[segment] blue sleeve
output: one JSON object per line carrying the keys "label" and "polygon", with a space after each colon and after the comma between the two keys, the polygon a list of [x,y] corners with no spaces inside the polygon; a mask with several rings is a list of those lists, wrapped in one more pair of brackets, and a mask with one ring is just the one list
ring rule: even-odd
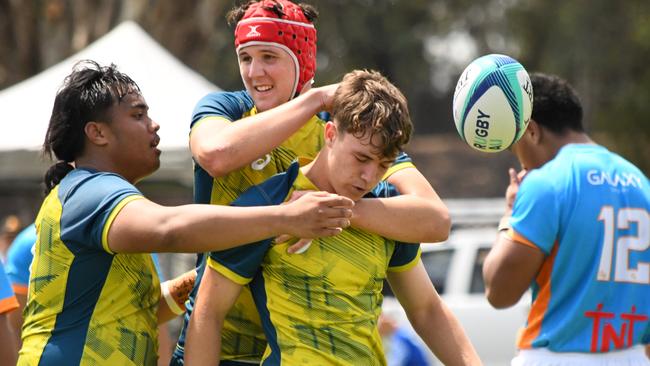
{"label": "blue sleeve", "polygon": [[0,313],[4,313],[6,309],[5,302],[5,300],[14,298],[14,294],[8,279],[6,275],[2,261],[0,261]]}
{"label": "blue sleeve", "polygon": [[420,256],[420,244],[416,244],[396,242],[394,250],[389,262],[389,268],[393,271],[397,271],[409,269],[415,265]]}
{"label": "blue sleeve", "polygon": [[400,152],[393,163],[393,166],[398,165],[404,163],[412,163],[412,159],[410,157],[407,153],[402,151],[403,152]]}
{"label": "blue sleeve", "polygon": [[380,181],[371,191],[364,196],[364,198],[387,198],[397,196],[401,195],[400,194],[396,187],[390,183],[386,181]]}
{"label": "blue sleeve", "polygon": [[516,197],[510,222],[515,233],[520,235],[538,247],[546,254],[550,253],[559,233],[560,213],[556,192],[552,179],[548,178],[539,171],[531,171],[524,179],[520,186]]}
{"label": "blue sleeve", "polygon": [[[397,269],[406,266],[409,268],[414,265],[413,261],[419,257],[420,249],[420,245],[418,244],[396,242],[394,251],[389,263],[389,268]],[[386,181],[381,181],[375,188],[364,197],[367,198],[385,198],[399,196],[400,194],[396,187]]]}
{"label": "blue sleeve", "polygon": [[210,259],[214,262],[218,263],[218,268],[211,264],[208,265],[226,277],[237,283],[245,284],[251,281],[260,267],[265,256],[272,242],[272,238],[262,241],[221,251],[211,252]]}
{"label": "blue sleeve", "polygon": [[211,93],[202,98],[196,105],[192,115],[191,128],[199,121],[207,117],[214,116],[223,117],[231,121],[235,121],[241,119],[244,114],[252,109],[254,104],[247,92],[243,91],[237,92],[217,92]]}
{"label": "blue sleeve", "polygon": [[118,175],[109,173],[96,173],[85,178],[72,189],[63,191],[68,195],[60,198],[63,207],[61,217],[61,238],[73,252],[89,248],[101,250],[108,250],[103,239],[104,230],[115,216],[110,216],[116,208],[121,208],[122,201],[132,196],[143,196],[140,192],[131,184]]}
{"label": "blue sleeve", "polygon": [[35,225],[31,224],[20,232],[11,245],[7,255],[6,272],[9,279],[12,285],[27,286],[29,285],[30,267],[33,257],[32,249],[36,241],[36,232]]}

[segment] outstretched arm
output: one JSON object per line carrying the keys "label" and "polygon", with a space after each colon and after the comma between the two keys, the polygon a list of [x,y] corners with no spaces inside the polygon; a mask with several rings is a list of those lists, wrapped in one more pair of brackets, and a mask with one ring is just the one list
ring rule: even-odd
{"label": "outstretched arm", "polygon": [[440,297],[431,283],[423,265],[421,261],[414,267],[402,272],[388,272],[388,280],[391,288],[405,311],[408,318],[414,329],[440,361],[447,366],[457,365],[461,366],[474,365],[481,365],[481,361],[459,322]]}
{"label": "outstretched arm", "polygon": [[299,237],[310,238],[335,235],[349,225],[350,209],[354,203],[347,198],[323,192],[312,192],[291,203],[277,206],[253,207],[237,207],[210,205],[189,205],[173,207],[164,207],[145,199],[137,199],[127,203],[117,214],[108,231],[107,244],[110,251],[135,253],[150,252],[204,252],[226,249],[286,233]]}
{"label": "outstretched arm", "polygon": [[196,365],[218,365],[220,356],[221,344],[221,333],[226,315],[237,299],[241,291],[242,286],[233,282],[208,266],[202,278],[195,306],[190,319],[185,347],[185,365],[189,366]]}
{"label": "outstretched arm", "polygon": [[190,148],[193,156],[199,165],[213,177],[220,177],[238,169],[262,156],[281,144],[313,117],[318,112],[329,109],[337,84],[307,90],[304,94],[277,107],[240,120],[235,123],[222,119],[199,124],[193,128],[190,138]]}
{"label": "outstretched arm", "polygon": [[402,195],[388,198],[364,199],[358,201],[353,210],[352,226],[398,241],[416,243],[425,242],[438,242],[446,240],[449,234],[451,223],[447,208],[426,179],[417,169],[412,167],[400,170],[391,175],[387,181],[395,186]]}

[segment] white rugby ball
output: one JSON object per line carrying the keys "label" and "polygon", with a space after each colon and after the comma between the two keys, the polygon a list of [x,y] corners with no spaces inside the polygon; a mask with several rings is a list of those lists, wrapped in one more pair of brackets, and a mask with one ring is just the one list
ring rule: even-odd
{"label": "white rugby ball", "polygon": [[453,99],[453,114],[455,125],[460,136],[470,147],[483,152],[497,152],[506,149],[516,142],[523,134],[528,124],[532,112],[533,92],[529,76],[523,66],[517,61],[509,56],[497,54],[490,54],[476,59],[469,64],[461,75],[456,86]]}

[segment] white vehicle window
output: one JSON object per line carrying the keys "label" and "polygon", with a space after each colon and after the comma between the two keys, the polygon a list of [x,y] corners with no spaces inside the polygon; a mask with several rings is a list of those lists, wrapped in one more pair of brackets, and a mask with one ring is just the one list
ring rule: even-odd
{"label": "white vehicle window", "polygon": [[427,252],[422,252],[421,259],[431,281],[439,294],[443,294],[445,290],[445,285],[454,251],[453,249],[444,249]]}

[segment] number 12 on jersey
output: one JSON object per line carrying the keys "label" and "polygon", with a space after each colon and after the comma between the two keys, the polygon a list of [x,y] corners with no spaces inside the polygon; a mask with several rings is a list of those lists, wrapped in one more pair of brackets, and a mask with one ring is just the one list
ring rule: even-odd
{"label": "number 12 on jersey", "polygon": [[[630,268],[630,251],[641,252],[650,249],[650,215],[647,210],[639,208],[620,208],[617,213],[612,206],[603,206],[599,215],[598,220],[603,222],[604,228],[604,239],[597,276],[598,281],[610,281],[614,254],[615,252],[614,281],[641,284],[650,284],[650,262],[638,262],[634,268]],[[633,233],[622,236],[621,230],[629,230],[634,223],[636,223],[636,235]]]}

